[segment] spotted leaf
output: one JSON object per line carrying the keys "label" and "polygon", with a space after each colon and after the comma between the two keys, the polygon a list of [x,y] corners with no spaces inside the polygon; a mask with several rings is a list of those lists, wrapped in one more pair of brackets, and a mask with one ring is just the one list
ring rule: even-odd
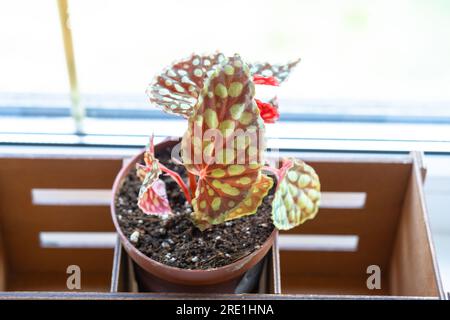
{"label": "spotted leaf", "polygon": [[151,138],[150,143],[144,155],[144,161],[145,165],[137,164],[136,168],[138,177],[143,181],[139,192],[138,203],[139,208],[146,214],[158,215],[171,214],[171,209],[168,201],[164,182],[158,178],[162,172],[160,168],[159,161],[155,158],[154,153],[153,138]]}
{"label": "spotted leaf", "polygon": [[252,75],[266,77],[274,77],[277,81],[278,84],[280,84],[286,80],[292,71],[300,61],[300,58],[290,63],[283,65],[273,65],[269,63],[255,63],[250,65],[250,71]]}
{"label": "spotted leaf", "polygon": [[[193,113],[189,118],[188,129],[182,140],[182,156],[184,164],[187,170],[198,177],[197,187],[195,197],[192,202],[194,210],[193,218],[199,228],[204,229],[210,224],[218,224],[224,221],[255,213],[258,206],[271,187],[270,178],[266,177],[261,174],[264,146],[264,124],[259,114],[259,110],[254,99],[254,87],[248,67],[238,55],[227,59],[217,66],[206,80]],[[259,192],[250,193],[258,187]]]}
{"label": "spotted leaf", "polygon": [[154,154],[154,147],[153,136],[152,136],[146,149],[144,153],[144,165],[136,164],[136,168],[138,176],[143,182],[147,175],[149,175],[148,180],[150,181],[154,181],[158,178],[161,173],[159,162],[156,158]]}
{"label": "spotted leaf", "polygon": [[256,182],[251,187],[246,197],[238,207],[230,212],[225,220],[230,220],[241,217],[243,212],[251,213],[256,211],[261,204],[263,199],[264,198],[260,196],[262,191],[266,196],[268,190],[272,189],[273,183],[273,179],[263,174],[261,174],[258,178]]}
{"label": "spotted leaf", "polygon": [[161,74],[157,75],[154,81],[147,90],[147,94],[153,104],[161,108],[168,113],[180,115],[188,117],[192,114],[193,108],[197,101],[198,97],[208,73],[213,67],[225,59],[224,55],[220,53],[209,55],[200,55],[194,54],[189,58],[176,62],[164,70]]}
{"label": "spotted leaf", "polygon": [[167,197],[165,184],[162,180],[158,179],[152,182],[151,179],[146,178],[141,187],[138,200],[138,205],[141,210],[146,214],[159,215],[164,215],[172,213]]}
{"label": "spotted leaf", "polygon": [[272,219],[275,226],[281,230],[287,230],[299,225],[310,219],[314,218],[318,211],[320,203],[320,185],[319,178],[314,169],[301,160],[293,159],[284,159],[282,166],[279,171],[278,183],[272,204]]}

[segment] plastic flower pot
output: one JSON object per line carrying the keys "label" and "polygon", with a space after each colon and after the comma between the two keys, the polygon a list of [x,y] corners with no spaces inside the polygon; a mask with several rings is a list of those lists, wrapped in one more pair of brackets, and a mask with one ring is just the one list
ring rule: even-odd
{"label": "plastic flower pot", "polygon": [[[123,233],[118,223],[115,205],[115,200],[124,181],[130,171],[135,167],[136,163],[143,159],[144,151],[136,156],[125,166],[120,171],[115,180],[113,187],[113,199],[111,205],[111,213],[114,225],[121,240],[123,247],[134,262],[135,268],[135,272],[140,291],[165,292],[194,292],[229,293],[234,293],[237,286],[245,273],[261,261],[272,247],[276,234],[276,228],[261,247],[255,251],[226,266],[204,270],[185,269],[169,266],[154,260],[145,255],[138,250]],[[166,140],[155,146],[155,151],[169,147],[175,146],[180,140]]]}

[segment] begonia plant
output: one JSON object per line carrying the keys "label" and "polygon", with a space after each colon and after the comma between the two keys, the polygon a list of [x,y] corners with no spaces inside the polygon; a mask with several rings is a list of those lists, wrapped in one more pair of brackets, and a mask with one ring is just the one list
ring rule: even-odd
{"label": "begonia plant", "polygon": [[168,113],[187,117],[187,129],[181,141],[181,158],[188,174],[188,181],[184,181],[177,173],[167,168],[156,159],[152,138],[145,153],[143,165],[139,164],[136,170],[142,181],[138,204],[144,213],[155,215],[172,214],[163,181],[159,178],[162,173],[170,175],[178,184],[193,208],[192,219],[200,231],[226,221],[254,214],[274,186],[271,217],[277,229],[288,230],[316,216],[320,202],[320,181],[314,169],[301,160],[292,158],[281,159],[278,167],[269,166],[265,159],[265,123],[273,123],[279,119],[279,110],[276,95],[265,101],[255,98],[256,91],[255,86],[278,86],[285,81],[299,60],[285,65],[257,64],[247,64],[238,54],[227,58],[222,52],[210,55],[193,55],[170,66],[157,76],[147,91],[151,103]]}

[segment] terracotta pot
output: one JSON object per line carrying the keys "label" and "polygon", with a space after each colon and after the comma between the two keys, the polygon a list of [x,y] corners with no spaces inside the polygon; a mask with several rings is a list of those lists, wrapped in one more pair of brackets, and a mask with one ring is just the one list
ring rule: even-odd
{"label": "terracotta pot", "polygon": [[[135,263],[135,271],[140,290],[145,291],[170,292],[204,292],[227,293],[233,293],[236,287],[246,271],[250,269],[263,259],[273,244],[276,234],[276,228],[266,241],[259,249],[231,264],[222,267],[205,270],[194,270],[177,268],[160,263],[148,257],[135,248],[134,246],[123,233],[119,225],[115,208],[114,200],[130,170],[135,167],[135,163],[139,161],[143,158],[143,152],[135,157],[125,166],[121,170],[115,180],[113,187],[113,199],[111,205],[111,213],[114,225],[120,237],[123,247],[131,258]],[[174,147],[180,140],[168,139],[155,146],[155,151],[169,146]]]}

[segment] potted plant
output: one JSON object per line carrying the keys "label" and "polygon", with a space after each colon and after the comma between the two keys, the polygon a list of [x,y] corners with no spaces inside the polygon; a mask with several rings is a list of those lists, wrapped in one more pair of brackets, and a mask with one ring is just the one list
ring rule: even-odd
{"label": "potted plant", "polygon": [[[320,182],[314,170],[301,160],[289,158],[281,159],[277,166],[269,166],[264,157],[264,137],[265,123],[275,122],[279,117],[276,96],[263,101],[255,98],[255,84],[263,86],[277,86],[284,81],[298,61],[285,65],[256,64],[248,65],[237,55],[230,57],[217,53],[209,56],[195,55],[175,63],[158,75],[147,91],[152,103],[167,112],[187,118],[187,131],[181,139],[167,140],[155,146],[152,138],[147,149],[134,158],[118,174],[113,187],[112,217],[124,248],[135,263],[136,276],[141,290],[199,292],[233,292],[246,271],[258,264],[271,247],[278,229],[287,230],[315,217],[320,203]],[[181,150],[181,158],[177,157],[177,150]]]}

